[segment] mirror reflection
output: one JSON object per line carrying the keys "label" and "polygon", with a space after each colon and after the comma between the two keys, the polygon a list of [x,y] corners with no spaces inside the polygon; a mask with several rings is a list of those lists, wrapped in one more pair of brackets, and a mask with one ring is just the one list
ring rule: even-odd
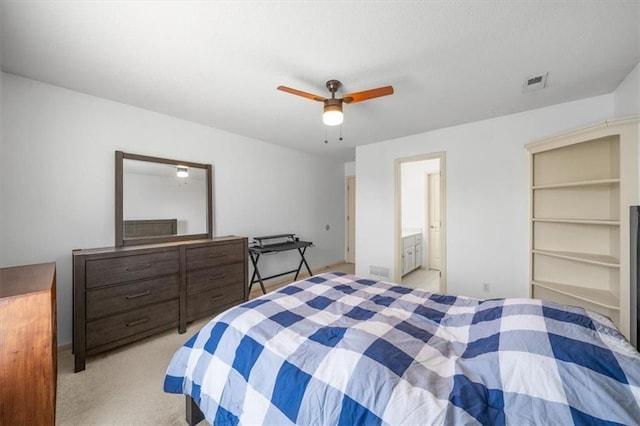
{"label": "mirror reflection", "polygon": [[212,165],[115,151],[115,247],[182,241],[211,238],[213,234],[213,206]]}
{"label": "mirror reflection", "polygon": [[136,160],[125,158],[123,162],[123,205],[124,239],[180,235],[207,234],[207,173],[206,169]]}

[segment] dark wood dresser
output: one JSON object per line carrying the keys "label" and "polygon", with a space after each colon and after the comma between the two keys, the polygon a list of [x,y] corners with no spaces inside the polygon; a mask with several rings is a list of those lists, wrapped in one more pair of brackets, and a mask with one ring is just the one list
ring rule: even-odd
{"label": "dark wood dresser", "polygon": [[247,300],[248,294],[248,248],[247,237],[218,237],[217,238],[146,245],[83,250],[73,250],[74,321],[73,346],[76,372],[84,370],[86,357],[133,342],[169,329],[177,328],[180,333],[185,333],[187,322],[211,315]]}
{"label": "dark wood dresser", "polygon": [[55,425],[57,368],[56,297],[56,272],[55,263],[42,264],[5,268],[0,269],[0,425]]}

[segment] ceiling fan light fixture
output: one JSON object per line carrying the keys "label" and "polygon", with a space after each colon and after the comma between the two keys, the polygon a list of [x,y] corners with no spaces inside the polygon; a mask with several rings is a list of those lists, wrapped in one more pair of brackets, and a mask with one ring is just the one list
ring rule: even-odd
{"label": "ceiling fan light fixture", "polygon": [[340,125],[343,121],[343,117],[342,104],[340,99],[327,99],[324,103],[323,121],[325,125],[332,126]]}

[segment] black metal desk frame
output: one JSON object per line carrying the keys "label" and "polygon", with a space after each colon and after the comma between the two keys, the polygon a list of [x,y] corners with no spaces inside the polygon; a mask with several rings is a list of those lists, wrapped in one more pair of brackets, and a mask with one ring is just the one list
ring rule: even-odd
{"label": "black metal desk frame", "polygon": [[[249,293],[254,283],[259,282],[263,293],[266,294],[266,290],[263,281],[285,275],[295,272],[294,282],[297,279],[304,264],[310,276],[313,275],[305,258],[306,249],[314,243],[307,241],[299,241],[294,234],[282,234],[263,237],[254,237],[256,245],[250,246],[248,250],[254,269],[254,271],[249,286]],[[300,263],[296,269],[284,272],[266,277],[262,277],[259,271],[258,262],[262,254],[273,254],[284,251],[295,250],[296,248],[301,257]],[[287,241],[273,244],[264,244],[264,240],[276,239],[287,238]]]}

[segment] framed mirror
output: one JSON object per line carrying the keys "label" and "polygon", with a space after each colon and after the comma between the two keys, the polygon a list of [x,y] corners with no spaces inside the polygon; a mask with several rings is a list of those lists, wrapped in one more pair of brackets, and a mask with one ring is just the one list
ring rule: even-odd
{"label": "framed mirror", "polygon": [[212,223],[212,165],[146,156],[115,151],[115,246],[126,246],[206,238],[211,238],[213,234]]}

